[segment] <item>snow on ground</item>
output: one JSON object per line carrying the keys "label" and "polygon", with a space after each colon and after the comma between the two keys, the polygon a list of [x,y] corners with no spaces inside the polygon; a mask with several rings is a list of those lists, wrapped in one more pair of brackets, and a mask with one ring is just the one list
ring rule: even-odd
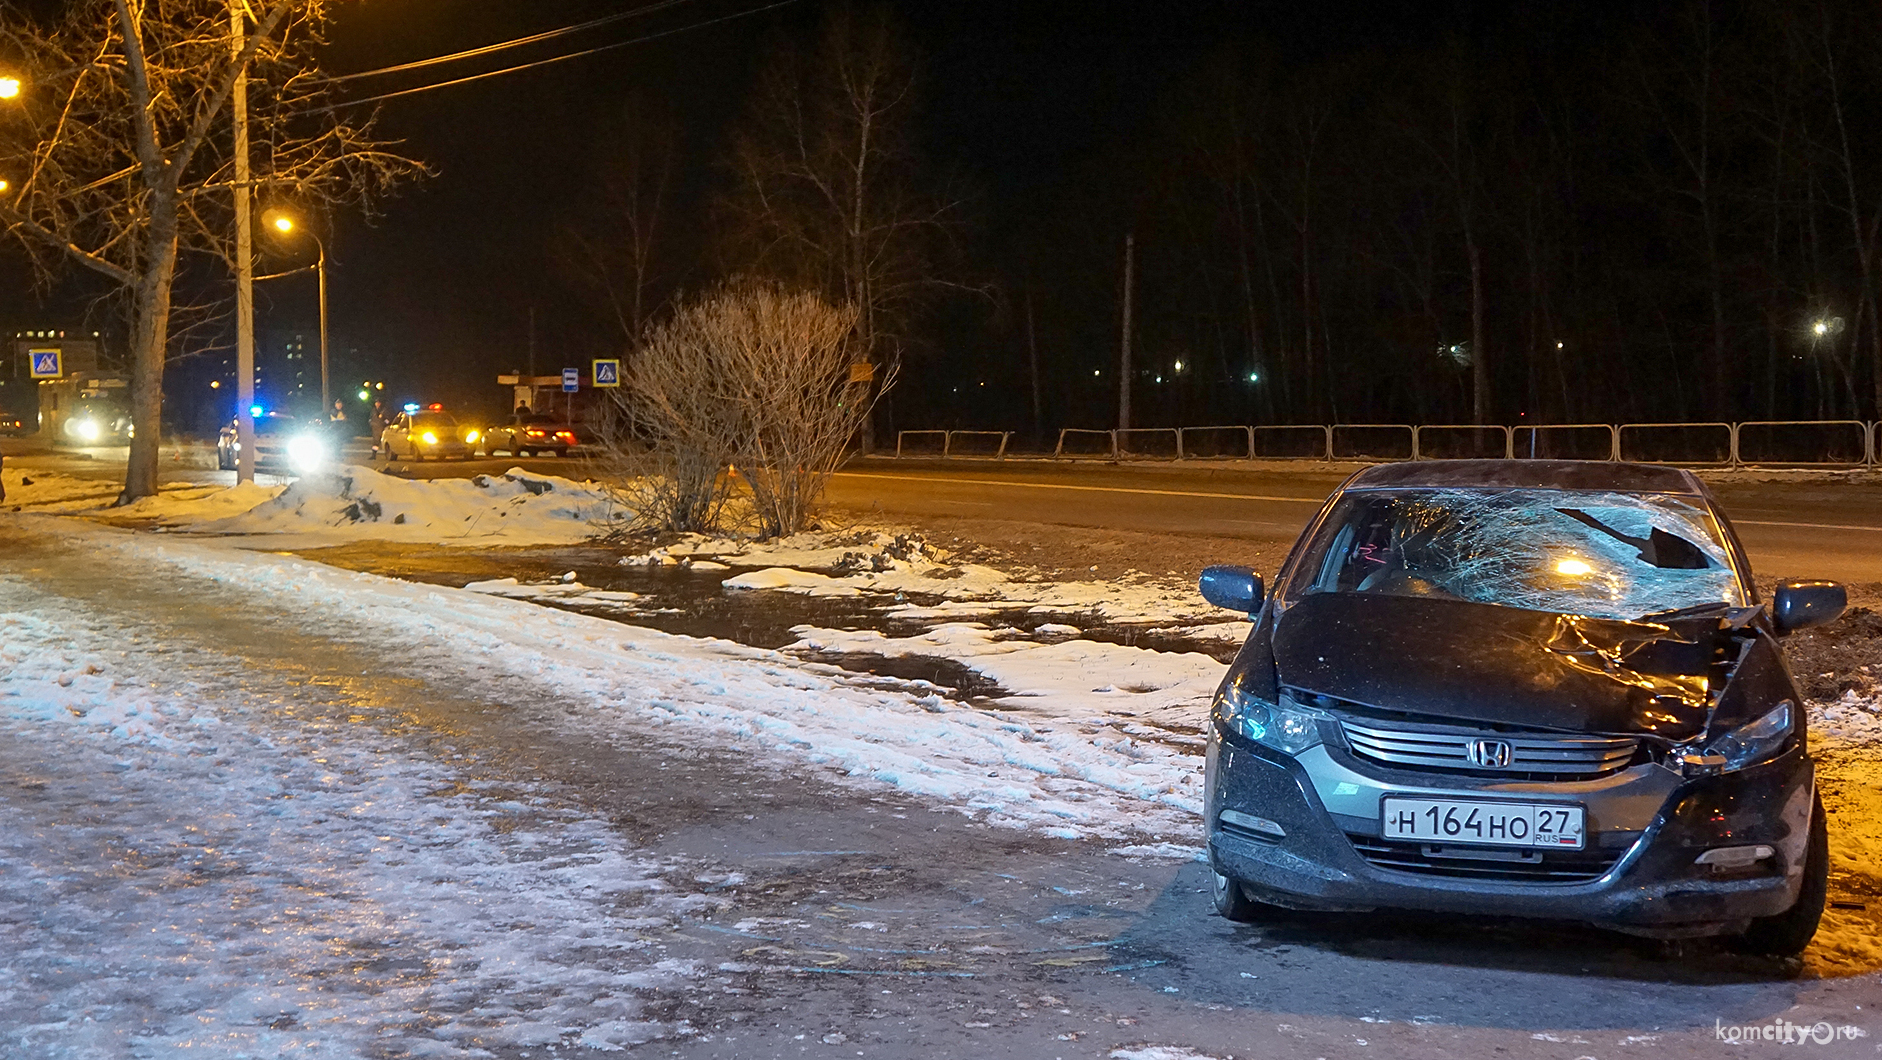
{"label": "snow on ground", "polygon": [[841,532],[808,532],[768,542],[696,536],[620,561],[626,565],[688,565],[700,570],[707,563],[746,569],[723,583],[730,589],[791,592],[815,596],[923,596],[939,603],[902,603],[887,611],[892,616],[914,619],[978,617],[1008,611],[1043,613],[1083,612],[1108,621],[1173,625],[1220,618],[1223,613],[1201,601],[1193,586],[1145,579],[1069,582],[1030,579],[982,564],[954,562],[952,556],[911,533],[876,528]]}
{"label": "snow on ground", "polygon": [[[234,487],[179,482],[163,484],[158,495],[124,507],[112,507],[122,489],[122,480],[72,476],[59,473],[32,471],[6,471],[6,510],[37,513],[94,515],[117,519],[149,519],[163,522],[217,519],[239,514],[273,499],[285,486],[255,483]],[[274,476],[260,476],[265,480],[273,480]]]}
{"label": "snow on ground", "polygon": [[1040,718],[1116,723],[1120,719],[1138,719],[1188,736],[1197,746],[1213,692],[1226,667],[1204,654],[1164,652],[1082,639],[1037,643],[1013,627],[993,628],[977,623],[946,623],[915,637],[893,638],[873,630],[849,631],[801,626],[792,630],[801,638],[785,650],[812,653],[854,653],[894,657],[920,656],[955,660],[995,682],[1007,693],[995,701],[1002,707]]}
{"label": "snow on ground", "polygon": [[576,543],[602,533],[622,514],[617,504],[601,486],[513,469],[501,475],[478,475],[468,479],[409,480],[351,464],[329,473],[303,476],[277,496],[246,511],[226,518],[181,520],[178,525],[193,532],[228,535],[267,535],[266,548],[302,548],[367,539],[463,545],[524,545]]}
{"label": "snow on ground", "polygon": [[771,755],[786,754],[865,782],[874,781],[944,801],[992,823],[1029,828],[1068,838],[1096,835],[1130,841],[1195,840],[1200,800],[1200,759],[1163,740],[1148,740],[1096,716],[1062,719],[964,706],[906,684],[886,689],[881,679],[725,641],[684,637],[490,595],[398,581],[271,554],[241,553],[199,542],[95,530],[82,533],[83,545],[233,585],[283,611],[316,614],[319,625],[357,621],[421,649],[433,666],[472,675],[494,668],[543,685],[580,711],[571,724],[607,737],[637,728],[681,726]]}
{"label": "snow on ground", "polygon": [[0,578],[0,782],[18,794],[0,841],[0,1038],[0,1055],[45,1058],[226,1056],[356,1058],[396,1045],[403,1056],[492,1056],[487,1050],[578,1045],[612,1050],[691,1031],[649,1017],[646,995],[684,988],[705,972],[662,956],[658,940],[670,925],[717,902],[686,884],[688,872],[624,848],[608,821],[571,812],[526,787],[491,790],[345,716],[280,718],[281,700],[236,686],[243,663],[155,641],[13,579]]}

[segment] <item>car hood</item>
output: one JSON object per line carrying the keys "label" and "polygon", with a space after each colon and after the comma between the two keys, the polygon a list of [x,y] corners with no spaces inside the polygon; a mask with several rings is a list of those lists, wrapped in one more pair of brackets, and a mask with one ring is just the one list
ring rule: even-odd
{"label": "car hood", "polygon": [[1288,607],[1276,622],[1272,644],[1278,682],[1283,686],[1376,708],[1463,720],[1582,732],[1655,734],[1675,741],[1689,738],[1706,727],[1708,678],[1721,633],[1718,614],[1659,622],[1613,620],[1454,600],[1358,593],[1311,594]]}

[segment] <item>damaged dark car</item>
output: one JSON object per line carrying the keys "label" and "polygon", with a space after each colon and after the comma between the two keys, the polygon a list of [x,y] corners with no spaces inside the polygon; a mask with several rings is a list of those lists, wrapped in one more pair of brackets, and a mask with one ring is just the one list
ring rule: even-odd
{"label": "damaged dark car", "polygon": [[1350,477],[1312,520],[1265,594],[1260,577],[1246,567],[1209,567],[1200,586],[1209,602],[1250,613],[1256,625],[1215,696],[1207,750],[1205,818],[1216,911],[1234,920],[1259,919],[1265,906],[1320,910],[1402,909],[1575,920],[1652,938],[1726,936],[1748,953],[1801,953],[1815,932],[1827,895],[1828,839],[1806,741],[1806,715],[1778,643],[1787,632],[1835,620],[1846,606],[1841,585],[1787,581],[1762,605],[1742,548],[1709,490],[1688,471],[1599,461],[1425,461],[1374,467]]}

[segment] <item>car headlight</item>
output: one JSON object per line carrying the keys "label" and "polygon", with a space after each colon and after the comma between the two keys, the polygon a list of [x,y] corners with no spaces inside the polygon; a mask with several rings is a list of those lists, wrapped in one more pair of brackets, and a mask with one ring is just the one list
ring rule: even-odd
{"label": "car headlight", "polygon": [[1217,704],[1217,715],[1229,731],[1293,756],[1320,743],[1320,721],[1328,717],[1323,712],[1302,706],[1284,694],[1277,703],[1255,695],[1234,683],[1224,691]]}
{"label": "car headlight", "polygon": [[437,435],[433,432],[427,431],[421,436],[422,440],[425,444],[435,445],[438,440]]}
{"label": "car headlight", "polygon": [[69,432],[85,441],[97,441],[101,435],[101,427],[95,419],[86,418],[69,422],[67,428]]}
{"label": "car headlight", "polygon": [[319,436],[308,434],[294,436],[288,442],[286,448],[289,459],[293,466],[301,470],[312,470],[324,463],[328,455],[326,441]]}
{"label": "car headlight", "polygon": [[1764,715],[1713,738],[1696,753],[1689,753],[1682,759],[1687,775],[1707,775],[1741,769],[1763,761],[1780,752],[1795,730],[1795,704],[1786,699]]}
{"label": "car headlight", "polygon": [[475,444],[481,437],[481,432],[474,429],[465,432],[463,440],[467,443]]}

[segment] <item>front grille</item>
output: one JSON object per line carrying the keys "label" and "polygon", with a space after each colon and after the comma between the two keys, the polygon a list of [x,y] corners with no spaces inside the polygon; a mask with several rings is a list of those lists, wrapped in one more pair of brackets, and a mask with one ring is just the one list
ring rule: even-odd
{"label": "front grille", "polygon": [[[1402,768],[1473,772],[1498,776],[1524,776],[1534,779],[1561,779],[1597,777],[1618,770],[1633,760],[1639,748],[1639,739],[1534,732],[1513,733],[1404,722],[1359,721],[1346,716],[1339,722],[1354,755]],[[1481,740],[1509,744],[1508,765],[1492,768],[1471,761],[1471,746]]]}
{"label": "front grille", "polygon": [[1347,837],[1360,856],[1377,868],[1428,876],[1513,883],[1570,884],[1590,882],[1603,876],[1625,855],[1625,849],[1591,849],[1582,851],[1473,849],[1396,841],[1349,833]]}

